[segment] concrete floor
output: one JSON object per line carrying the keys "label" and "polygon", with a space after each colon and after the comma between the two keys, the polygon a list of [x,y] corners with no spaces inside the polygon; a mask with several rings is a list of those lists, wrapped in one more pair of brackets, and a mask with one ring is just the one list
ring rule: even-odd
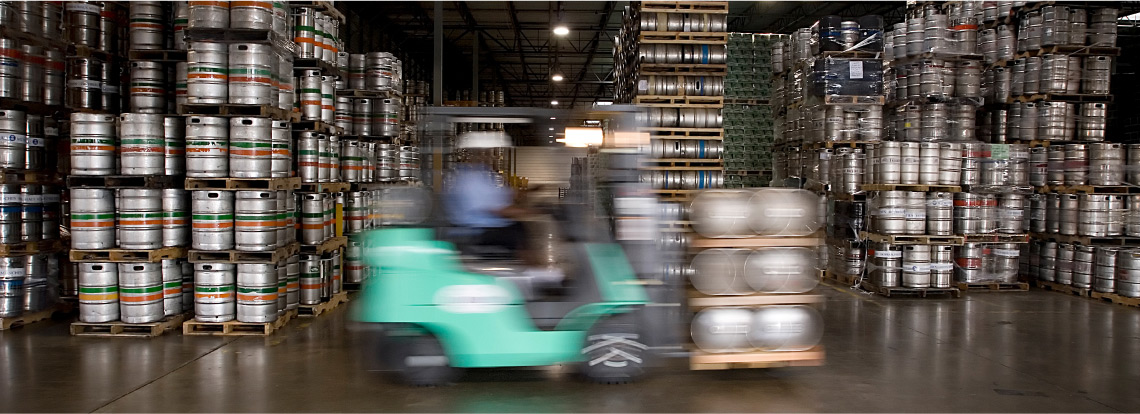
{"label": "concrete floor", "polygon": [[640,383],[618,386],[587,385],[555,370],[489,370],[468,372],[461,384],[440,388],[413,388],[389,383],[378,374],[357,369],[359,337],[344,328],[345,306],[317,319],[298,319],[270,338],[192,337],[172,334],[150,340],[69,337],[65,321],[47,321],[0,333],[0,411],[201,412],[244,411],[558,412],[563,411],[611,412],[882,411],[917,412],[949,411],[1038,412],[1140,411],[1140,310],[1048,292],[970,294],[961,299],[890,299],[854,292],[842,287],[824,286],[820,289],[830,298],[825,312],[828,360],[826,366],[761,370],[691,372],[680,368],[664,368]]}

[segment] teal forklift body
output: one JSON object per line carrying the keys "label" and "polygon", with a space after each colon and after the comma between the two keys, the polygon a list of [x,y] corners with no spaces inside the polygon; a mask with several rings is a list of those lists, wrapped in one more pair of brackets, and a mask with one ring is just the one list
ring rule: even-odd
{"label": "teal forklift body", "polygon": [[525,308],[523,297],[511,282],[488,275],[466,272],[461,265],[453,244],[432,239],[432,230],[419,228],[369,230],[363,234],[364,258],[369,265],[380,267],[380,273],[366,281],[353,310],[354,319],[361,322],[403,325],[407,324],[429,331],[441,341],[452,366],[469,367],[535,366],[580,361],[586,333],[595,322],[606,316],[627,312],[648,302],[648,296],[636,277],[620,246],[613,244],[587,244],[586,248],[602,301],[580,306],[562,319],[554,330],[542,331],[535,326]]}

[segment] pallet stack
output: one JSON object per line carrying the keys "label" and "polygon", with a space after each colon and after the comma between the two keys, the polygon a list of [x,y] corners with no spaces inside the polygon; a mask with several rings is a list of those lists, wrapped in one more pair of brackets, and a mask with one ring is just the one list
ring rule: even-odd
{"label": "pallet stack", "polygon": [[[19,16],[11,8],[0,23],[0,59],[6,78],[13,80],[0,90],[0,199],[0,331],[49,318],[55,309],[61,294],[74,297],[76,285],[60,273],[63,246],[60,239],[61,170],[66,170],[67,162],[57,162],[67,146],[61,141],[59,119],[65,117],[68,109],[64,107],[65,76],[64,57],[69,45],[57,39],[63,38],[61,4],[29,2],[9,5],[20,10]],[[42,20],[31,19],[42,15]]]}
{"label": "pallet stack", "polygon": [[820,343],[824,329],[818,309],[825,299],[814,291],[821,278],[821,270],[818,266],[818,249],[823,243],[819,197],[805,190],[781,189],[743,189],[739,190],[712,190],[699,194],[691,205],[690,217],[698,237],[692,241],[690,250],[695,253],[685,272],[689,281],[687,306],[693,315],[691,333],[694,347],[690,360],[691,369],[698,370],[822,365],[825,354]]}
{"label": "pallet stack", "polygon": [[787,36],[777,35],[738,33],[730,33],[727,52],[728,67],[725,79],[725,106],[723,110],[725,188],[752,188],[766,186],[771,179],[771,170],[774,117],[769,101],[772,93],[771,87],[773,70],[772,45]]}
{"label": "pallet stack", "polygon": [[702,189],[724,187],[722,109],[724,105],[728,2],[704,1],[645,1],[636,3],[627,8],[623,26],[615,44],[617,80],[615,103],[630,103],[646,108],[645,131],[651,135],[651,156],[644,167],[643,180],[652,184],[654,190],[662,199],[686,201]]}

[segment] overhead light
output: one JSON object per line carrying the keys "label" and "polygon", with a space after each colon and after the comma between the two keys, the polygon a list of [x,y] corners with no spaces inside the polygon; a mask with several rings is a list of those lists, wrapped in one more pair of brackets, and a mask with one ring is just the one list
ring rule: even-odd
{"label": "overhead light", "polygon": [[562,81],[565,78],[560,74],[555,74],[552,76],[552,80],[556,82]]}
{"label": "overhead light", "polygon": [[551,131],[552,131],[555,129],[552,127],[548,129]]}
{"label": "overhead light", "polygon": [[550,117],[550,120],[555,120],[558,118],[554,117]]}
{"label": "overhead light", "polygon": [[594,103],[596,104],[594,105],[602,106],[607,105],[611,105],[614,103],[611,101],[599,101]]}
{"label": "overhead light", "polygon": [[560,103],[556,100],[552,100],[551,103],[552,106],[556,106]]}
{"label": "overhead light", "polygon": [[560,25],[553,28],[553,32],[555,35],[562,36],[569,34],[569,28],[563,25]]}
{"label": "overhead light", "polygon": [[601,128],[567,127],[565,130],[565,137],[563,141],[567,147],[586,147],[592,145],[597,146],[603,144],[603,132]]}

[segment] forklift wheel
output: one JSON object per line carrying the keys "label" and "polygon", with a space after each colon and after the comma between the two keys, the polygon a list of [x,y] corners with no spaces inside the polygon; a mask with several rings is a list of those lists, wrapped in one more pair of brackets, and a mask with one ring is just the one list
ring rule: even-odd
{"label": "forklift wheel", "polygon": [[593,382],[605,384],[622,384],[632,382],[644,374],[647,365],[648,347],[640,342],[640,337],[633,328],[629,330],[629,326],[598,324],[591,330],[581,351],[584,359],[580,366],[581,374]]}
{"label": "forklift wheel", "polygon": [[436,386],[449,384],[459,377],[459,370],[449,364],[449,360],[439,340],[429,333],[420,335],[402,336],[389,335],[381,351],[385,354],[388,368],[394,371],[400,380],[410,385],[419,386]]}

